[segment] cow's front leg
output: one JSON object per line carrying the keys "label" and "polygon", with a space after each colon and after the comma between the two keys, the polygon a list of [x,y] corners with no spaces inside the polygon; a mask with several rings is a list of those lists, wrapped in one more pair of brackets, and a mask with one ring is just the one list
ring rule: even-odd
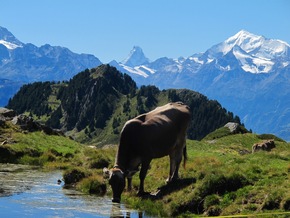
{"label": "cow's front leg", "polygon": [[139,176],[140,182],[139,190],[138,192],[138,196],[144,196],[142,195],[146,194],[144,190],[144,181],[149,167],[151,160],[145,160],[147,161],[143,161],[142,164]]}
{"label": "cow's front leg", "polygon": [[127,180],[128,184],[127,185],[127,191],[129,191],[129,193],[132,189],[132,177],[128,177]]}

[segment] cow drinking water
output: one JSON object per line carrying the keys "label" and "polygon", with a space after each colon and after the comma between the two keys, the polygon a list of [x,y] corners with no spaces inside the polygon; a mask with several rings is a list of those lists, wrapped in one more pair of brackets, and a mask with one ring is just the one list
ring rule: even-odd
{"label": "cow drinking water", "polygon": [[186,159],[186,133],[190,120],[190,110],[188,106],[180,102],[169,103],[154,110],[138,116],[137,117],[126,122],[121,132],[120,140],[114,168],[110,170],[106,168],[104,169],[104,173],[109,175],[109,184],[111,185],[113,192],[113,202],[120,202],[122,193],[125,187],[125,178],[127,178],[128,184],[128,190],[131,190],[132,175],[137,172],[140,165],[141,165],[140,175],[139,173],[140,183],[138,195],[140,196],[144,195],[144,182],[151,160],[169,155],[170,159],[170,167],[169,176],[167,180],[169,182],[178,178],[178,172],[182,157],[184,154],[184,164]]}

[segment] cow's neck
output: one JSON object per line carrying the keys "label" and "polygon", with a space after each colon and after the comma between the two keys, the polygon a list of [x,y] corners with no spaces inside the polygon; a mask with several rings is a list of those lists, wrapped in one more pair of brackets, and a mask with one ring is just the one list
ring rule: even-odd
{"label": "cow's neck", "polygon": [[129,153],[125,151],[126,150],[122,147],[120,145],[116,156],[115,167],[117,167],[123,171],[126,172],[124,171],[128,170],[128,163],[130,162],[129,159]]}

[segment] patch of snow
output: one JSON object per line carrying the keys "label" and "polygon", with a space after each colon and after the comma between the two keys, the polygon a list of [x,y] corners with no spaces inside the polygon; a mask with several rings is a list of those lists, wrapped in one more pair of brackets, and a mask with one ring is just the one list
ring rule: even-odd
{"label": "patch of snow", "polygon": [[264,58],[256,57],[249,54],[243,53],[242,52],[238,50],[234,50],[233,53],[238,60],[240,61],[241,65],[242,68],[246,71],[252,73],[268,73],[271,71],[274,64],[274,62],[268,59]]}
{"label": "patch of snow", "polygon": [[204,64],[204,61],[203,60],[199,60],[199,58],[197,57],[189,57],[189,59],[194,61],[195,62],[200,64]]}
{"label": "patch of snow", "polygon": [[23,47],[20,45],[19,45],[5,41],[6,40],[0,40],[0,44],[4,45],[6,48],[11,50],[15,49],[19,47]]}
{"label": "patch of snow", "polygon": [[145,77],[143,78],[147,78],[148,76],[148,74],[147,74],[138,67],[134,67],[134,68],[127,66],[123,64],[119,65],[121,66],[127,71],[131,73],[139,75]]}
{"label": "patch of snow", "polygon": [[287,51],[290,47],[287,43],[280,40],[276,40],[270,39],[268,41],[267,39],[255,54],[256,56],[269,58],[270,59],[281,56],[283,56],[287,55]]}
{"label": "patch of snow", "polygon": [[213,58],[208,58],[206,63],[210,63],[216,59]]}
{"label": "patch of snow", "polygon": [[231,69],[230,65],[228,65],[224,67],[223,66],[219,66],[220,70],[226,71],[230,71]]}
{"label": "patch of snow", "polygon": [[154,74],[156,71],[152,69],[147,67],[148,66],[143,65],[138,67],[139,69],[142,68],[146,71],[152,74]]}

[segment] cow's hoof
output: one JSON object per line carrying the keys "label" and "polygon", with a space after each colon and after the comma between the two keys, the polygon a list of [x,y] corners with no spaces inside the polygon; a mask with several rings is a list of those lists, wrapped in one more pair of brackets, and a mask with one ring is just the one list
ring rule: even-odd
{"label": "cow's hoof", "polygon": [[180,178],[178,177],[174,177],[170,179],[168,179],[170,178],[166,179],[166,184],[169,184],[178,180]]}
{"label": "cow's hoof", "polygon": [[120,203],[121,199],[119,198],[113,198],[112,201],[114,203]]}

